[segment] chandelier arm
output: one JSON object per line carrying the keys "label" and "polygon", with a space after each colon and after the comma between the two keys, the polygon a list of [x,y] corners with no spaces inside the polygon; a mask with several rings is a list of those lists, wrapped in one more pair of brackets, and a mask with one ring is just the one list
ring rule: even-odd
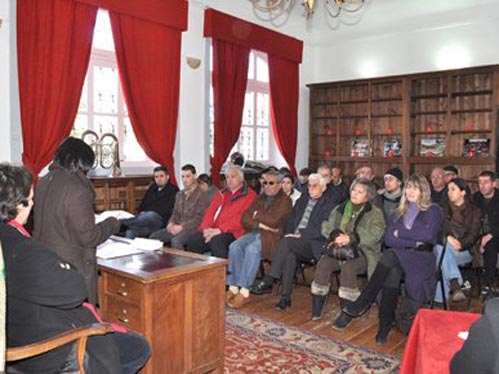
{"label": "chandelier arm", "polygon": [[[328,14],[333,18],[337,18],[340,14],[342,9],[341,5],[338,5],[338,2],[335,0],[324,0],[324,6]],[[337,10],[338,11],[334,12],[330,9],[334,9],[335,7],[334,5],[337,5],[336,6]],[[330,3],[335,3],[333,4]]]}

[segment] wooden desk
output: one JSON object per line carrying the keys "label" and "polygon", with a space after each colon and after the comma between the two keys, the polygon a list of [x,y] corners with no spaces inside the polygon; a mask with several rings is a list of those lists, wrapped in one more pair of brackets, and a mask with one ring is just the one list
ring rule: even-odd
{"label": "wooden desk", "polygon": [[210,257],[172,249],[164,249],[163,252],[147,253],[108,260],[99,260],[101,313],[105,319],[118,322],[129,329],[142,333],[152,345],[152,355],[143,372],[147,374],[222,373],[224,361],[225,297],[226,260]]}

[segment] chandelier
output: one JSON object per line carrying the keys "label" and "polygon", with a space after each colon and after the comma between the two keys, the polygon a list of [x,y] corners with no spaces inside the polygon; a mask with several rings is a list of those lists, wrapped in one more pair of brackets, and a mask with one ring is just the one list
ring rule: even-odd
{"label": "chandelier", "polygon": [[[296,0],[249,0],[252,2],[255,13],[260,18],[269,21],[273,21],[284,15],[289,16],[290,12],[294,7]],[[361,9],[364,4],[365,0],[322,0],[323,3],[328,15],[333,18],[339,17],[342,12],[350,13],[354,13]],[[305,15],[308,21],[314,13],[316,2],[321,0],[300,0],[305,11]]]}

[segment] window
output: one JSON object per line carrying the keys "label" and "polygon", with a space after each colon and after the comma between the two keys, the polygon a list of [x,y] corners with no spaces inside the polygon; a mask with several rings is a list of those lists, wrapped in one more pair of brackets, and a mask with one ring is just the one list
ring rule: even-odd
{"label": "window", "polygon": [[147,165],[151,162],[135,139],[120,83],[110,21],[107,11],[98,10],[90,60],[86,78],[83,88],[77,115],[71,135],[79,138],[85,130],[90,129],[101,135],[105,133],[113,133],[119,139],[120,153],[120,160],[131,163],[128,165]]}
{"label": "window", "polygon": [[[270,108],[269,83],[267,55],[261,52],[251,51],[249,59],[248,78],[241,128],[239,138],[231,153],[238,151],[244,155],[245,160],[255,160],[263,162],[269,162],[270,157],[269,142],[271,138],[270,121]],[[213,90],[211,87],[209,100],[210,110],[210,152],[213,156],[214,112],[214,107]],[[212,59],[210,59],[210,66],[212,71]]]}

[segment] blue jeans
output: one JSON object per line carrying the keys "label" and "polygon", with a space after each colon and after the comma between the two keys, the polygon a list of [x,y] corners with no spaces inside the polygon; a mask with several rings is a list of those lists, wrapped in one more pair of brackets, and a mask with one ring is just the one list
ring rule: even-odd
{"label": "blue jeans", "polygon": [[[445,253],[442,264],[442,272],[444,283],[444,288],[447,301],[449,299],[450,285],[451,279],[457,279],[460,285],[462,285],[463,281],[461,273],[458,266],[472,261],[472,257],[469,251],[455,251],[453,246],[447,242]],[[435,297],[435,301],[439,302],[443,301],[440,282],[437,285]],[[434,252],[437,258],[437,267],[439,262],[443,246],[438,244],[434,248]]]}
{"label": "blue jeans", "polygon": [[127,227],[126,233],[126,237],[132,239],[138,237],[148,238],[150,234],[162,228],[163,224],[163,220],[161,216],[157,213],[153,211],[142,211],[135,217],[124,220],[121,221],[121,224]]}
{"label": "blue jeans", "polygon": [[258,271],[261,259],[261,237],[259,232],[251,232],[246,234],[230,244],[228,256],[230,262],[228,266],[227,285],[235,285],[239,287],[250,288],[254,282]]}

